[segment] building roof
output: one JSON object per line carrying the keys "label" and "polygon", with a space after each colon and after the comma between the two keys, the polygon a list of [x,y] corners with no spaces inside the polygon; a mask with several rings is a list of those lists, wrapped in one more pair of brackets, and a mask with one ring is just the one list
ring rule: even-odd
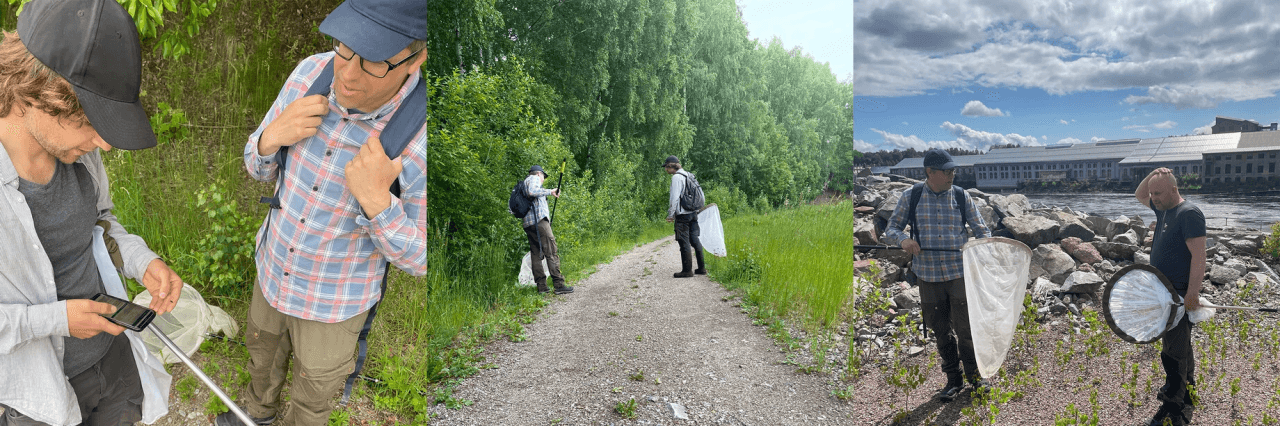
{"label": "building roof", "polygon": [[1143,139],[1134,147],[1132,153],[1119,162],[1123,165],[1150,163],[1166,163],[1198,161],[1202,159],[1202,153],[1212,150],[1232,149],[1237,148],[1242,133],[1223,133],[1221,134],[1182,136]]}
{"label": "building roof", "polygon": [[1260,132],[1253,132],[1241,133],[1238,148],[1280,148],[1280,132],[1274,131],[1262,131]]}
{"label": "building roof", "polygon": [[[923,168],[923,157],[917,157],[913,158],[905,158],[895,165],[891,167],[892,169],[913,168]],[[982,159],[983,155],[964,155],[960,156],[953,156],[952,160],[956,163],[958,167],[964,167],[973,166],[977,160]]]}

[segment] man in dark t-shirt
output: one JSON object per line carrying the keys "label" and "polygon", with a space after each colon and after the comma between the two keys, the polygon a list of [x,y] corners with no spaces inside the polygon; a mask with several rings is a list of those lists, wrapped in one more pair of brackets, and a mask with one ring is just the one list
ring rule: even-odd
{"label": "man in dark t-shirt", "polygon": [[[1204,279],[1206,231],[1204,216],[1198,207],[1181,197],[1177,188],[1177,181],[1169,168],[1158,168],[1146,177],[1134,193],[1138,201],[1154,210],[1157,218],[1150,262],[1167,277],[1184,301],[1187,311],[1199,309],[1199,292]],[[1185,317],[1164,335],[1161,359],[1166,375],[1166,381],[1157,398],[1164,402],[1151,421],[1152,426],[1162,424],[1167,420],[1173,425],[1190,424],[1194,405],[1187,387],[1194,386],[1194,356],[1190,338],[1192,323]]]}

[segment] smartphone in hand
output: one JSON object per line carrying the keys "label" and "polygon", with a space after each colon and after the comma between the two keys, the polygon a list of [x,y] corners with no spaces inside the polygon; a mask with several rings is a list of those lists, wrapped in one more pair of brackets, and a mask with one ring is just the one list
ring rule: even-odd
{"label": "smartphone in hand", "polygon": [[154,318],[156,314],[155,311],[116,297],[111,296],[104,293],[99,293],[91,298],[93,301],[105,303],[115,306],[117,309],[115,313],[110,315],[102,315],[103,317],[116,324],[136,332],[141,332]]}

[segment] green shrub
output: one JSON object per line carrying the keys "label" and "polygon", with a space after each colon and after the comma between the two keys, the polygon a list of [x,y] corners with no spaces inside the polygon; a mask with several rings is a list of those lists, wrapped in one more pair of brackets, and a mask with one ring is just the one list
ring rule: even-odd
{"label": "green shrub", "polygon": [[1273,258],[1280,258],[1280,223],[1276,223],[1271,226],[1271,234],[1267,236],[1264,242],[1262,252],[1265,254],[1269,255]]}
{"label": "green shrub", "polygon": [[229,197],[224,197],[223,189],[215,183],[198,192],[193,210],[202,211],[208,220],[208,232],[198,241],[196,253],[188,256],[185,270],[194,272],[195,282],[216,293],[227,295],[245,293],[251,287],[244,282],[257,274],[254,259],[254,239],[258,222],[237,208],[237,202]]}
{"label": "green shrub", "polygon": [[[177,59],[191,52],[191,39],[198,34],[205,19],[211,15],[217,4],[217,0],[117,0],[134,19],[141,40],[145,40],[159,37],[157,47],[165,58]],[[180,27],[170,27],[163,33],[159,33],[159,29],[165,26],[165,13],[176,14],[181,17]],[[19,5],[18,11],[20,15],[23,6],[32,0],[6,0],[9,5]]]}

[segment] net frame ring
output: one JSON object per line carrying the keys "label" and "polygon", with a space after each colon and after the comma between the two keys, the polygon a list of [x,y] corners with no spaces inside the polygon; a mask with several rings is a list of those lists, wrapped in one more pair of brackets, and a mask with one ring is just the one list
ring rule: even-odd
{"label": "net frame ring", "polygon": [[[1109,328],[1121,339],[1134,344],[1149,344],[1161,339],[1170,330],[1175,327],[1178,319],[1178,306],[1182,305],[1182,300],[1165,275],[1153,266],[1148,264],[1133,264],[1119,270],[1109,278],[1104,287],[1102,304],[1105,320]],[[1154,274],[1169,292],[1174,303],[1171,308],[1164,328],[1159,334],[1150,340],[1142,341],[1136,339],[1121,330],[1114,320],[1111,309],[1111,294],[1116,283],[1123,277],[1134,270],[1143,270]]]}

